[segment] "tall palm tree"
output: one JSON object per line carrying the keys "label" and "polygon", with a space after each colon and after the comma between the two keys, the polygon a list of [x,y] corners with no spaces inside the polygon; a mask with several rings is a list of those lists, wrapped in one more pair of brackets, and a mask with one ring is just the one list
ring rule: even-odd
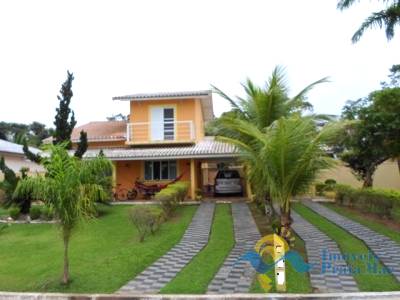
{"label": "tall palm tree", "polygon": [[92,216],[95,211],[94,206],[94,201],[105,200],[109,196],[106,184],[98,184],[94,174],[105,174],[112,169],[111,163],[105,159],[100,157],[89,161],[82,161],[75,157],[71,156],[65,148],[66,144],[63,145],[49,146],[51,153],[49,156],[42,159],[43,164],[47,171],[45,176],[29,177],[20,180],[14,192],[13,197],[18,198],[26,196],[30,196],[35,199],[44,201],[46,205],[52,208],[58,220],[59,225],[61,229],[64,248],[64,265],[63,278],[62,282],[66,285],[69,281],[69,259],[68,255],[69,243],[73,230],[81,219]]}
{"label": "tall palm tree", "polygon": [[[377,27],[383,28],[384,26],[387,40],[391,40],[394,36],[394,30],[395,26],[400,24],[400,0],[380,0],[387,4],[385,9],[377,12],[372,13],[368,18],[364,20],[360,27],[354,34],[352,38],[352,42],[354,43],[358,42],[363,35],[365,30]],[[348,8],[358,1],[354,0],[340,0],[337,5],[338,9],[343,10]]]}
{"label": "tall palm tree", "polygon": [[246,143],[234,138],[224,137],[219,138],[237,146],[240,151],[242,160],[251,165],[251,177],[256,179],[258,185],[262,186],[269,194],[273,202],[279,203],[281,212],[281,226],[280,235],[289,241],[291,235],[290,230],[291,223],[290,212],[290,201],[294,197],[307,191],[321,170],[331,167],[334,162],[325,152],[323,147],[334,139],[338,131],[338,125],[334,124],[328,125],[318,131],[314,119],[307,117],[292,116],[288,118],[283,117],[274,122],[266,130],[261,130],[250,122],[238,119],[230,119],[230,128],[253,138],[251,143]]}
{"label": "tall palm tree", "polygon": [[[233,99],[213,85],[213,90],[225,99],[230,102],[232,109],[230,112],[223,114],[220,118],[213,122],[213,135],[222,136],[237,140],[245,144],[252,144],[254,137],[245,131],[238,131],[233,125],[237,119],[242,120],[251,124],[260,131],[264,132],[272,123],[282,117],[286,117],[294,115],[299,115],[306,110],[312,110],[312,105],[307,101],[307,93],[317,85],[329,81],[326,77],[312,83],[304,88],[294,96],[290,98],[288,83],[285,69],[281,66],[276,66],[264,87],[258,87],[249,79],[242,85],[245,91],[246,98],[238,97]],[[260,178],[257,171],[260,166],[258,161],[247,160],[246,164],[249,174],[249,179],[256,195],[257,199],[265,199],[267,211],[271,211],[269,204],[269,199],[265,184],[259,182]],[[312,115],[316,118],[325,118],[325,116],[320,116]]]}

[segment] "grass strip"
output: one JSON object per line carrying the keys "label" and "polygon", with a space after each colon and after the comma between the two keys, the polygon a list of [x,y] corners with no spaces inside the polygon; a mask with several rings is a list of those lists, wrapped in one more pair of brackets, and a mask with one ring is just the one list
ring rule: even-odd
{"label": "grass strip", "polygon": [[361,212],[358,212],[336,204],[330,203],[325,204],[325,206],[346,217],[363,225],[369,228],[374,231],[386,236],[400,244],[400,236],[399,231],[394,229],[390,228],[384,224],[380,223],[369,218],[365,218]]}
{"label": "grass strip", "polygon": [[234,244],[234,240],[233,223],[230,206],[229,204],[218,204],[216,208],[209,241],[206,247],[194,257],[192,261],[181,270],[174,279],[165,286],[159,293],[170,293],[201,294],[206,292],[209,284],[222,265],[225,259],[229,254]]}
{"label": "grass strip", "polygon": [[[312,290],[310,281],[308,273],[299,273],[293,269],[293,268],[290,264],[286,264],[287,270],[287,293],[310,293]],[[272,227],[267,221],[266,216],[259,210],[255,204],[250,204],[250,206],[252,213],[257,225],[260,232],[263,236],[273,233]],[[295,245],[293,249],[303,256],[306,261],[307,259],[304,241],[298,236],[295,233]],[[250,292],[253,293],[266,293],[261,287],[255,278],[251,287]],[[270,270],[267,274],[272,281],[271,283],[272,287],[269,292],[276,292],[275,285],[275,281],[274,270]],[[272,261],[271,255],[265,258],[267,263],[271,263]]]}

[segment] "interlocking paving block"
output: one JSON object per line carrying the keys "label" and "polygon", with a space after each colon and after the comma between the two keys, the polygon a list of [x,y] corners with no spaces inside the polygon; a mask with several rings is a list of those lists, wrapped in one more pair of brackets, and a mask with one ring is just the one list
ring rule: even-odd
{"label": "interlocking paving block", "polygon": [[215,203],[202,203],[197,210],[190,224],[180,242],[176,245],[167,253],[125,285],[117,292],[118,294],[133,293],[156,293],[162,289],[167,283],[171,281],[184,266],[189,263],[196,254],[208,243],[215,207]]}
{"label": "interlocking paving block", "polygon": [[344,260],[337,260],[333,261],[324,259],[324,251],[329,251],[330,254],[341,255],[340,249],[336,243],[325,234],[292,210],[291,212],[291,216],[293,220],[292,228],[305,243],[306,251],[308,259],[308,263],[313,266],[309,273],[312,287],[318,290],[318,292],[355,292],[359,291],[356,283],[354,279],[351,275],[340,275],[334,272],[333,273],[333,268],[348,268],[348,266]]}
{"label": "interlocking paving block", "polygon": [[260,234],[248,206],[244,203],[232,203],[232,213],[234,225],[235,245],[219,270],[209,285],[207,293],[210,294],[217,294],[240,293],[248,292],[255,274],[254,270],[248,262],[239,259],[241,256],[253,249],[256,243],[260,238]]}
{"label": "interlocking paving block", "polygon": [[365,226],[339,214],[332,210],[320,204],[310,201],[304,201],[303,204],[330,221],[348,232],[364,242],[370,249],[375,256],[388,268],[398,281],[400,281],[400,245],[394,241],[387,237],[372,230]]}

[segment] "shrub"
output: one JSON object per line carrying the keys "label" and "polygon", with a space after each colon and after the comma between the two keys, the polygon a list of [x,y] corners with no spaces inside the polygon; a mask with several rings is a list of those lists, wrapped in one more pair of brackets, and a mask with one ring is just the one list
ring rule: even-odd
{"label": "shrub", "polygon": [[321,196],[322,196],[324,191],[325,191],[326,185],[327,184],[321,183],[316,183],[315,186],[316,195]]}
{"label": "shrub", "polygon": [[180,202],[184,201],[188,190],[188,183],[184,182],[177,182],[170,185],[166,188],[163,189],[155,195],[155,200],[160,201],[161,208],[163,209],[166,218],[169,218],[175,210],[179,203]]}
{"label": "shrub", "polygon": [[201,189],[199,188],[198,187],[195,191],[195,200],[197,201],[201,201],[203,198],[203,193]]}
{"label": "shrub", "polygon": [[13,220],[17,220],[19,218],[21,211],[20,213],[20,208],[18,207],[11,207],[8,211],[10,216]]}
{"label": "shrub", "polygon": [[336,195],[335,199],[341,205],[353,207],[363,212],[374,213],[381,217],[389,218],[400,221],[400,193],[396,191],[370,188],[360,189],[356,189],[349,186],[339,184],[335,186]]}
{"label": "shrub", "polygon": [[143,242],[145,237],[149,233],[155,234],[154,233],[159,227],[163,220],[162,211],[158,209],[152,209],[148,207],[143,207],[139,206],[132,208],[129,212],[129,218],[138,231],[139,235],[139,242]]}
{"label": "shrub", "polygon": [[37,206],[32,206],[30,210],[30,218],[33,220],[39,219],[42,213],[42,211],[41,207],[36,205]]}
{"label": "shrub", "polygon": [[177,201],[181,202],[185,200],[188,190],[189,186],[189,183],[187,182],[177,182],[168,186],[167,188],[168,190],[168,188],[176,191],[177,195]]}
{"label": "shrub", "polygon": [[331,185],[331,186],[336,184],[337,183],[336,180],[332,179],[328,179],[323,182],[327,185]]}
{"label": "shrub", "polygon": [[54,212],[52,208],[48,206],[44,206],[42,209],[42,218],[45,220],[49,221],[53,219],[54,217]]}

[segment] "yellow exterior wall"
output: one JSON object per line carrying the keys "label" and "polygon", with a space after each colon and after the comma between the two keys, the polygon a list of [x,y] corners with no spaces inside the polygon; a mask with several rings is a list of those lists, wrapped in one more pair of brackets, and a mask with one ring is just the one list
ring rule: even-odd
{"label": "yellow exterior wall", "polygon": [[[176,121],[193,121],[196,141],[203,139],[204,135],[204,125],[202,112],[201,99],[179,99],[177,100],[163,100],[141,101],[131,101],[130,106],[130,123],[144,122],[145,123],[151,122],[150,111],[151,107],[159,106],[170,107],[175,107],[175,115]],[[145,141],[149,139],[149,129],[144,125],[133,126],[133,136],[137,139]],[[187,140],[187,137],[179,134],[179,128],[178,130],[177,140]],[[176,126],[184,126],[188,126],[185,124],[179,124]]]}
{"label": "yellow exterior wall", "polygon": [[[400,174],[396,162],[388,160],[379,166],[376,171],[373,178],[374,179],[373,186],[377,188],[396,189],[400,189]],[[354,187],[362,187],[362,182],[357,180],[357,178],[352,174],[351,170],[343,165],[343,163],[339,163],[339,165],[334,168],[330,170],[324,171],[320,176],[318,180],[322,182],[327,179],[331,178],[335,180],[339,183],[346,184],[350,185]]]}
{"label": "yellow exterior wall", "polygon": [[[144,181],[144,161],[115,161],[115,181],[117,185],[119,184],[118,188],[132,189],[134,187],[134,183],[137,178],[141,181],[148,184],[161,183],[166,183],[172,181],[170,180]],[[191,186],[190,177],[190,160],[177,160],[177,176],[183,174],[181,181],[187,181]],[[192,189],[189,187],[189,191]]]}
{"label": "yellow exterior wall", "polygon": [[[108,141],[100,142],[102,141],[99,141],[95,142],[88,142],[88,149],[99,149],[116,148],[126,147],[125,141]],[[72,146],[73,150],[77,148],[77,143],[73,143]]]}

